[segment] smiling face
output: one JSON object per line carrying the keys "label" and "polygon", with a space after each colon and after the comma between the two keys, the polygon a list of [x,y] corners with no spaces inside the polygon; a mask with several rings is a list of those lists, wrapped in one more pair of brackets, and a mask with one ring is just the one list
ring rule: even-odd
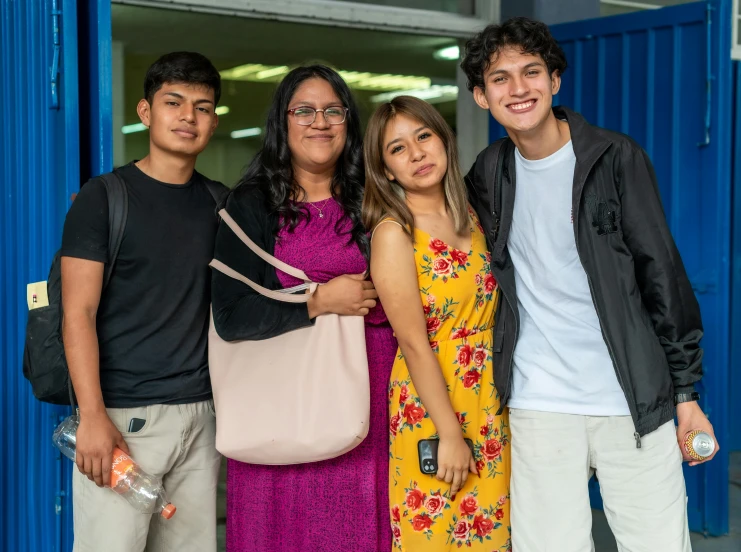
{"label": "smiling face", "polygon": [[511,134],[526,134],[538,130],[552,115],[552,98],[559,91],[561,80],[556,71],[550,76],[545,61],[538,55],[526,54],[517,48],[507,47],[492,55],[492,62],[484,75],[485,90],[475,87],[474,98],[479,106],[490,111],[493,117]]}
{"label": "smiling face", "polygon": [[428,191],[437,187],[442,188],[442,183],[448,168],[448,161],[445,146],[441,139],[420,121],[403,114],[398,114],[389,120],[382,137],[382,155],[387,178],[398,183],[407,192],[421,192]]}
{"label": "smiling face", "polygon": [[143,98],[136,108],[142,122],[149,127],[151,148],[177,155],[195,157],[205,149],[218,124],[218,117],[215,113],[214,90],[205,86],[176,83],[165,83],[153,96],[151,104]]}
{"label": "smiling face", "polygon": [[[316,173],[331,170],[336,164],[344,149],[347,136],[347,127],[346,122],[339,124],[330,125],[326,119],[323,112],[318,112],[313,123],[309,125],[300,125],[294,113],[287,113],[288,144],[293,164],[311,173]],[[329,82],[321,78],[309,78],[299,85],[289,103],[288,108],[290,110],[306,107],[325,110],[332,107],[344,108],[344,105]]]}

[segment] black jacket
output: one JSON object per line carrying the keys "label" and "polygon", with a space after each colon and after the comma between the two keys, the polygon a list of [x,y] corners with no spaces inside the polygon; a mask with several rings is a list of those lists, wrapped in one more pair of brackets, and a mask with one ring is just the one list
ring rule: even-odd
{"label": "black jacket", "polygon": [[[654,171],[646,153],[629,137],[588,124],[581,116],[567,109],[558,107],[553,109],[557,117],[568,121],[576,160],[572,197],[573,226],[578,254],[587,275],[590,289],[605,341],[635,424],[637,441],[674,417],[674,392],[689,392],[702,376],[702,350],[699,343],[703,333],[699,306],[665,219]],[[492,254],[492,269],[503,295],[496,321],[494,340],[495,381],[503,406],[510,399],[513,353],[518,339],[519,317],[514,268],[507,246],[515,199],[515,168],[514,145],[507,137],[496,142],[480,153],[466,180],[470,200],[484,227]]]}
{"label": "black jacket", "polygon": [[[267,298],[243,283],[227,276],[216,270],[212,270],[212,306],[215,329],[221,338],[228,341],[268,339],[313,324],[313,320],[309,318],[308,307],[305,303],[284,303]],[[266,252],[274,255],[275,235],[278,225],[278,215],[269,212],[264,194],[255,186],[239,186],[228,197],[226,210],[247,235]],[[214,257],[251,280],[269,289],[282,289],[275,268],[253,253],[232,231],[227,225],[222,223],[217,230]]]}

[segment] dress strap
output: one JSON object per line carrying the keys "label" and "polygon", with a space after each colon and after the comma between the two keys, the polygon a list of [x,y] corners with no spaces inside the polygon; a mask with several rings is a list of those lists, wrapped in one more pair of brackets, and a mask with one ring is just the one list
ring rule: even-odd
{"label": "dress strap", "polygon": [[382,220],[375,226],[375,227],[372,232],[371,235],[370,241],[372,242],[373,237],[376,231],[380,226],[381,225],[385,223],[392,223],[397,225],[403,229],[404,229],[403,225],[397,221],[391,218],[387,218]]}

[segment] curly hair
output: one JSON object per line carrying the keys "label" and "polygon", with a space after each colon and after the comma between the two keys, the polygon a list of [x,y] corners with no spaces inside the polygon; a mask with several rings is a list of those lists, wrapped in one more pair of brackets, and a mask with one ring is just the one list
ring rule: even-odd
{"label": "curly hair", "polygon": [[332,182],[331,194],[342,207],[345,215],[337,223],[338,234],[347,217],[352,223],[349,242],[355,242],[367,259],[369,255],[368,239],[361,218],[361,211],[364,187],[364,173],[361,124],[357,106],[348,86],[339,74],[327,66],[318,64],[294,68],[289,72],[277,87],[268,113],[263,144],[261,149],[255,156],[236,187],[257,186],[266,197],[269,211],[277,214],[279,222],[275,235],[286,226],[291,233],[301,220],[308,220],[312,216],[305,207],[297,203],[304,200],[306,194],[294,177],[288,140],[288,107],[298,87],[309,78],[321,78],[330,84],[344,106],[349,109],[345,123],[347,131],[347,136],[343,151],[337,162]]}
{"label": "curly hair", "polygon": [[467,89],[472,92],[476,87],[485,88],[484,76],[496,56],[504,47],[512,47],[519,48],[522,53],[540,56],[546,64],[549,74],[557,73],[560,77],[567,68],[566,57],[561,47],[551,34],[547,24],[524,17],[514,17],[501,24],[492,24],[467,41],[461,67],[467,77]]}

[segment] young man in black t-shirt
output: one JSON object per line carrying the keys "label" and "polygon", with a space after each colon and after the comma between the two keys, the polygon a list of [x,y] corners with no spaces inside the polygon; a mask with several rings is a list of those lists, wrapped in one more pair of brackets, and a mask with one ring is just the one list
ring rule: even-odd
{"label": "young man in black t-shirt", "polygon": [[[61,254],[65,352],[79,406],[80,422],[77,437],[76,469],[73,480],[75,551],[197,550],[201,552],[216,551],[215,503],[220,457],[215,448],[215,421],[207,361],[207,337],[210,299],[209,268],[217,224],[214,200],[206,185],[207,179],[194,170],[197,156],[205,148],[218,124],[215,108],[220,96],[220,75],[208,59],[197,53],[178,52],[163,56],[147,70],[143,97],[136,110],[143,124],[149,127],[150,151],[146,157],[116,170],[128,189],[128,215],[124,235],[109,284],[103,292],[104,265],[108,258],[108,206],[105,186],[96,179],[84,185],[66,217]],[[178,512],[172,519],[142,515],[108,489],[113,447],[124,449],[148,472],[163,478],[165,489]]]}

